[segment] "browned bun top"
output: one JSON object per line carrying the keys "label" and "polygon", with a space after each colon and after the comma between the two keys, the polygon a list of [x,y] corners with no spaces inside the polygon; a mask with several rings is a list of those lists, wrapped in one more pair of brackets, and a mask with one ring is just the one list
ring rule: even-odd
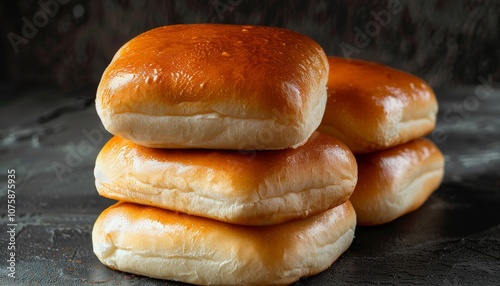
{"label": "browned bun top", "polygon": [[[103,75],[98,89],[97,98],[103,108],[112,110],[117,113],[136,112],[154,115],[189,115],[216,112],[226,116],[258,118],[269,118],[274,109],[284,115],[292,114],[299,115],[311,96],[318,96],[315,91],[317,83],[328,75],[328,64],[325,53],[320,46],[308,37],[286,29],[270,27],[211,24],[192,24],[163,26],[146,32],[136,37],[124,45],[117,53]],[[229,103],[234,105],[229,109],[224,107]]]}
{"label": "browned bun top", "polygon": [[[321,178],[315,187],[328,185],[340,178],[345,181],[355,180],[357,173],[357,167],[355,158],[346,146],[340,140],[316,131],[306,144],[296,149],[291,148],[280,150],[242,151],[230,150],[190,149],[162,149],[143,147],[114,135],[103,148],[97,159],[96,163],[112,170],[125,168],[124,164],[130,165],[132,170],[150,176],[156,176],[151,171],[156,171],[160,165],[165,171],[172,166],[179,169],[199,170],[191,175],[193,180],[199,179],[197,174],[211,172],[218,174],[218,180],[228,180],[235,189],[227,196],[237,196],[243,193],[249,195],[270,183],[276,183],[276,187],[269,191],[275,191],[288,178],[283,178],[277,182],[273,182],[277,173],[283,176],[293,176],[293,179],[311,183],[311,177],[303,177],[302,174],[322,173],[329,174],[335,174],[335,178]],[[314,167],[321,168],[328,168],[328,170],[314,170]],[[136,168],[140,164],[145,164],[140,168]],[[219,191],[224,194],[224,189]]]}
{"label": "browned bun top", "polygon": [[438,147],[430,140],[426,138],[420,138],[403,144],[384,150],[367,154],[361,154],[356,156],[357,164],[364,164],[374,166],[380,166],[380,169],[388,173],[381,176],[386,178],[388,174],[404,173],[411,166],[418,167],[422,165],[422,163],[429,159],[443,161],[444,159],[442,154]]}
{"label": "browned bun top", "polygon": [[332,106],[337,102],[357,106],[353,115],[359,118],[365,118],[369,116],[375,118],[384,116],[384,114],[402,106],[403,109],[422,110],[427,110],[428,106],[436,103],[436,99],[432,88],[423,80],[415,76],[405,72],[391,68],[382,64],[354,59],[348,59],[336,57],[328,57],[329,64],[331,68],[327,85],[329,93],[332,97],[327,105]]}
{"label": "browned bun top", "polygon": [[330,68],[328,83],[328,102],[321,126],[329,126],[332,132],[328,132],[345,142],[355,154],[371,152],[394,146],[422,136],[430,132],[434,128],[437,109],[437,102],[432,88],[421,79],[413,75],[376,63],[366,61],[336,57],[328,57]]}

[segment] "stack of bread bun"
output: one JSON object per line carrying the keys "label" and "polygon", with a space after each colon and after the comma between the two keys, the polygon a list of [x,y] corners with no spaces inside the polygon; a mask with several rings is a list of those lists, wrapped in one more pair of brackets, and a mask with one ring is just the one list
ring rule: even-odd
{"label": "stack of bread bun", "polygon": [[94,252],[102,263],[114,269],[152,277],[197,284],[238,285],[289,284],[304,276],[314,275],[328,268],[352,243],[357,217],[349,200],[357,181],[357,166],[355,157],[345,144],[335,138],[316,131],[322,120],[327,100],[328,60],[320,46],[305,36],[285,29],[251,26],[198,24],[165,26],[143,33],[121,47],[103,74],[97,93],[96,108],[105,128],[115,136],[103,147],[96,161],[95,172],[96,187],[100,195],[119,201],[101,214],[95,223],[92,236]]}
{"label": "stack of bread bun", "polygon": [[350,200],[356,210],[358,225],[375,225],[389,222],[420,207],[441,183],[444,171],[444,159],[439,149],[429,140],[422,137],[434,130],[438,105],[433,91],[424,81],[412,75],[379,64],[358,60],[333,57],[329,57],[330,72],[328,83],[328,91],[329,95],[324,117],[318,130],[336,137],[343,141],[355,155],[358,163],[358,183]]}

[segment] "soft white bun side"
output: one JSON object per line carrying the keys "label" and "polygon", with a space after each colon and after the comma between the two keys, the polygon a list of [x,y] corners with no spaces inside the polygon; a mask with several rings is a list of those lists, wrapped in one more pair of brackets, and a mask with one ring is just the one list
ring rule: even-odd
{"label": "soft white bun side", "polygon": [[277,285],[290,284],[304,276],[314,275],[328,268],[352,244],[356,222],[356,216],[351,204],[347,202],[327,211],[305,219],[292,221],[278,225],[255,227],[233,225],[209,219],[173,212],[158,208],[122,202],[110,207],[101,214],[94,225],[92,236],[94,252],[102,263],[114,269],[146,276],[203,285]]}
{"label": "soft white bun side", "polygon": [[283,149],[288,147],[295,148],[304,144],[312,133],[318,128],[324,113],[327,99],[325,81],[318,85],[318,90],[313,92],[312,102],[305,107],[305,120],[298,122],[290,117],[285,117],[277,111],[268,118],[257,118],[226,116],[219,113],[202,113],[191,115],[154,115],[137,112],[117,113],[102,109],[99,102],[95,105],[103,124],[110,133],[119,135],[124,138],[143,146],[155,148],[197,148],[220,149],[255,150]]}
{"label": "soft white bun side", "polygon": [[422,138],[385,150],[357,156],[359,176],[355,190],[350,199],[356,211],[359,225],[376,225],[389,222],[420,207],[439,186],[442,180],[444,172],[444,157],[438,148],[431,141]]}
{"label": "soft white bun side", "polygon": [[310,38],[286,29],[270,27],[211,24],[166,25],[146,32],[127,42],[116,54],[102,76],[96,95],[96,109],[106,129],[110,132],[144,146],[162,148],[195,148],[251,150],[280,149],[301,146],[320,124],[326,105],[326,86],[329,71],[327,58],[322,48]]}
{"label": "soft white bun side", "polygon": [[322,212],[347,200],[354,190],[357,179],[357,167],[355,157],[341,141],[316,131],[305,144],[295,149],[264,151],[242,151],[195,149],[154,149],[141,146],[116,136],[111,139],[103,148],[97,158],[94,172],[96,187],[100,195],[113,199],[149,205],[232,223],[246,225],[268,225],[305,217]]}

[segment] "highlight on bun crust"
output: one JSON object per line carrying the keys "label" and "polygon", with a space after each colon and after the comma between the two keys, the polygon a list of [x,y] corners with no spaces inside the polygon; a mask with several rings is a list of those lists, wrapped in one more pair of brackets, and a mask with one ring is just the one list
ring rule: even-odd
{"label": "highlight on bun crust", "polygon": [[104,146],[97,158],[94,174],[97,189],[100,195],[112,199],[149,205],[232,223],[246,225],[268,225],[305,217],[319,213],[346,201],[353,192],[357,179],[357,167],[355,158],[347,147],[340,141],[316,131],[303,146],[293,149],[266,151],[255,151],[251,153],[243,153],[235,150],[175,149],[154,149],[141,146],[116,136]]}
{"label": "highlight on bun crust", "polygon": [[214,220],[173,212],[158,208],[129,203],[119,203],[105,210],[96,221],[92,234],[94,252],[102,263],[114,269],[151,277],[205,285],[253,285],[290,284],[302,277],[316,274],[328,268],[350,245],[353,239],[356,221],[356,214],[348,201],[341,205],[305,219],[291,221],[279,225],[255,227],[234,225]]}
{"label": "highlight on bun crust", "polygon": [[439,186],[443,178],[444,170],[444,157],[438,148],[430,140],[422,138],[385,150],[357,156],[358,168],[358,181],[355,190],[350,199],[357,213],[357,221],[359,225],[375,225],[389,222],[420,207]]}
{"label": "highlight on bun crust", "polygon": [[430,86],[416,76],[378,64],[366,61],[333,57],[328,57],[330,68],[328,84],[328,98],[326,110],[319,130],[336,137],[343,141],[355,155],[382,150],[422,137],[434,129],[438,107],[434,93]]}
{"label": "highlight on bun crust", "polygon": [[196,148],[252,150],[267,149],[281,149],[303,145],[319,125],[325,109],[326,99],[326,85],[329,69],[326,55],[320,46],[308,37],[286,29],[270,27],[211,24],[190,24],[165,26],[148,31],[136,37],[120,48],[103,74],[97,91],[96,109],[107,131],[143,146],[159,148]]}

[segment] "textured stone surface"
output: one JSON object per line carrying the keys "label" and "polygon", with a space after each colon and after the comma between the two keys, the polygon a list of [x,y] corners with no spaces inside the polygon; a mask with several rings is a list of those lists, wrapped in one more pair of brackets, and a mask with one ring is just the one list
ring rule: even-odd
{"label": "textured stone surface", "polygon": [[[0,238],[0,285],[181,285],[111,270],[100,263],[92,252],[91,231],[97,215],[114,201],[98,197],[93,180],[93,165],[98,152],[110,135],[101,129],[93,104],[93,90],[83,90],[78,93],[68,94],[52,88],[23,88],[1,85],[2,96],[11,99],[0,106]],[[355,285],[378,284],[404,285],[408,284],[431,285],[497,285],[500,279],[500,120],[498,116],[500,109],[500,90],[484,84],[481,88],[464,87],[451,91],[438,91],[440,111],[437,131],[428,136],[438,143],[446,158],[446,172],[443,184],[420,209],[386,225],[374,227],[358,227],[353,244],[329,269],[318,275],[300,280],[294,285]],[[7,244],[9,240],[7,233],[7,169],[16,169],[16,217],[17,223],[16,232],[17,260],[15,281],[6,277]],[[54,171],[53,164],[66,166],[63,173]]]}
{"label": "textured stone surface", "polygon": [[178,1],[137,1],[121,0],[99,1],[68,1],[47,17],[47,22],[21,44],[17,45],[17,54],[7,36],[10,32],[22,37],[23,17],[31,21],[41,8],[37,1],[4,1],[0,6],[0,66],[7,67],[0,70],[0,80],[30,80],[55,82],[67,89],[84,86],[93,86],[98,82],[103,71],[118,48],[132,37],[157,26],[182,23],[227,23],[265,25],[289,28],[309,36],[320,43],[329,55],[346,56],[381,62],[423,77],[435,87],[450,86],[458,84],[477,84],[479,76],[486,77],[491,76],[495,82],[500,80],[500,2],[495,0],[451,1],[438,0],[418,1],[395,0],[379,1],[326,0],[304,1],[252,1],[248,0]]}

